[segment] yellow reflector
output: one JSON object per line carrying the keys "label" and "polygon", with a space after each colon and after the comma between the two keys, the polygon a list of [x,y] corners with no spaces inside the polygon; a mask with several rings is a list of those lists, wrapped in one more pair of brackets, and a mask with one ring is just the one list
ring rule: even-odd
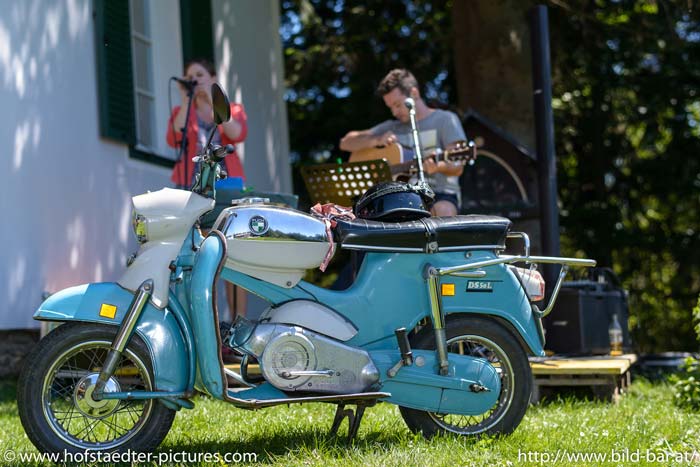
{"label": "yellow reflector", "polygon": [[99,315],[110,319],[114,319],[116,314],[117,308],[117,307],[112,305],[106,304],[102,304],[101,306]]}
{"label": "yellow reflector", "polygon": [[454,296],[455,294],[455,285],[453,284],[441,284],[441,291],[443,296]]}
{"label": "yellow reflector", "polygon": [[145,236],[146,234],[146,227],[145,223],[141,222],[137,222],[139,223],[136,223],[136,232],[135,232],[137,236]]}

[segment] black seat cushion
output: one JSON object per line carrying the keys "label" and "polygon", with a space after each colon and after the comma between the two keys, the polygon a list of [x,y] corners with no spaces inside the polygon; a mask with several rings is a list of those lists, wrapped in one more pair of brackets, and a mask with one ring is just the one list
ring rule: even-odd
{"label": "black seat cushion", "polygon": [[495,216],[465,215],[450,217],[433,217],[398,223],[388,223],[358,219],[350,221],[337,220],[337,224],[334,230],[336,240],[340,243],[343,248],[363,250],[424,252],[453,251],[473,248],[478,246],[493,249],[505,249],[505,237],[511,225],[510,219]]}

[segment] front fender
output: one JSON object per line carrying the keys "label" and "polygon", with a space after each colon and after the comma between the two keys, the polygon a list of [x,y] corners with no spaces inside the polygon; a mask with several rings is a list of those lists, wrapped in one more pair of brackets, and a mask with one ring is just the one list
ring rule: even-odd
{"label": "front fender", "polygon": [[[94,283],[67,288],[52,295],[42,304],[34,315],[34,319],[45,321],[77,321],[99,323],[118,326],[122,321],[135,295],[115,283]],[[184,337],[176,319],[171,311],[157,309],[149,302],[145,306],[137,324],[136,331],[148,347],[151,355],[155,382],[155,390],[179,392],[187,390],[188,376],[188,355]],[[112,307],[117,307],[112,316]]]}

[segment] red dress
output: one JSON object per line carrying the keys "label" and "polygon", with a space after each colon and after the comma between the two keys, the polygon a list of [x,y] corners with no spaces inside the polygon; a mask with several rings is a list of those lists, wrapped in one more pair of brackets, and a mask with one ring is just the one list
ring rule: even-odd
{"label": "red dress", "polygon": [[[178,186],[190,186],[195,165],[192,159],[197,153],[197,137],[199,129],[196,112],[192,107],[189,118],[186,157],[177,161],[170,179]],[[231,118],[241,124],[241,134],[233,140],[227,136],[220,124],[218,128],[222,145],[241,143],[247,137],[247,118],[243,104],[231,103]],[[236,151],[224,158],[227,173],[229,177],[245,177],[242,165]],[[182,137],[181,128],[173,130],[173,121],[181,106],[177,106],[173,110],[168,123],[167,144],[172,147],[179,147]],[[185,180],[185,161],[187,165],[187,172],[189,180]]]}

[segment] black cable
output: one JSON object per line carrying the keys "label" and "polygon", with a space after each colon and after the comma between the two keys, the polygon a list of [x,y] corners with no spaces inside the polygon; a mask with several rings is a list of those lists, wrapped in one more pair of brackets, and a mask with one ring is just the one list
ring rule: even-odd
{"label": "black cable", "polygon": [[[176,132],[174,122],[175,118],[172,114],[173,110],[172,99],[172,87],[169,82],[176,81],[175,77],[171,77],[168,81],[169,81],[168,92],[168,106],[171,111],[171,116],[173,117],[171,121],[171,128],[173,131],[173,135],[175,139]],[[173,145],[174,156],[174,160],[177,161],[178,159],[178,151],[177,144]]]}
{"label": "black cable", "polygon": [[[188,186],[188,168],[186,150],[187,143],[189,143],[187,139],[187,128],[188,126],[192,102],[194,99],[194,90],[190,89],[188,92],[188,102],[184,126],[181,130],[181,138],[179,150],[176,156],[176,163],[182,159],[183,159],[185,180],[184,186]],[[175,141],[177,144],[176,135],[176,129],[174,123],[174,119],[173,117],[171,126],[173,130]],[[171,88],[170,86],[168,95],[169,99],[169,103],[172,113],[172,107]],[[177,81],[175,77],[171,77],[168,81]],[[178,149],[176,144],[175,149]]]}
{"label": "black cable", "polygon": [[302,287],[301,285],[297,284],[296,288],[297,287],[312,297],[314,301],[320,303],[317,297],[313,294],[307,290]]}

